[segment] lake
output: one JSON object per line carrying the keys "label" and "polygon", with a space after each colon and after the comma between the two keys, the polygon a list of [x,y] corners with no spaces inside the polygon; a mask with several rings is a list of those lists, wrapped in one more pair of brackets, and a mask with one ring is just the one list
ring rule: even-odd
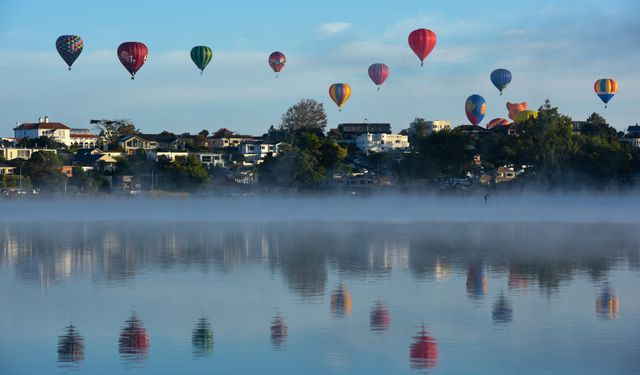
{"label": "lake", "polygon": [[[527,220],[499,221],[496,211],[490,220],[453,220],[449,217],[390,220],[344,213],[348,220],[301,218],[289,221],[284,214],[243,221],[216,206],[209,211],[214,220],[207,220],[204,214],[169,219],[102,216],[92,213],[86,221],[67,211],[63,220],[32,217],[0,222],[0,374],[111,374],[126,373],[155,374],[418,374],[640,374],[640,232],[634,215],[620,221],[558,215],[542,222],[534,212]],[[469,210],[482,210],[481,202]]]}

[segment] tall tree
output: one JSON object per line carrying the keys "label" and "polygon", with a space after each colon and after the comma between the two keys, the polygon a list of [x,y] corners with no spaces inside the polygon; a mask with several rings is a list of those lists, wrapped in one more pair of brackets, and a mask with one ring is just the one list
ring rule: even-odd
{"label": "tall tree", "polygon": [[103,143],[110,145],[116,144],[119,137],[128,134],[137,134],[140,132],[131,121],[127,119],[117,119],[113,120],[107,119],[99,119],[101,120],[91,119],[90,124],[95,126],[96,130],[98,131]]}
{"label": "tall tree", "polygon": [[47,191],[51,191],[55,192],[63,190],[65,181],[67,178],[61,171],[62,163],[57,155],[52,152],[43,152],[35,152],[28,161],[26,161],[23,166],[23,174],[30,177],[34,187]]}
{"label": "tall tree", "polygon": [[285,114],[283,114],[280,128],[289,133],[295,133],[303,130],[308,131],[323,132],[327,124],[327,117],[322,103],[320,103],[313,99],[302,99],[301,101],[289,108]]}

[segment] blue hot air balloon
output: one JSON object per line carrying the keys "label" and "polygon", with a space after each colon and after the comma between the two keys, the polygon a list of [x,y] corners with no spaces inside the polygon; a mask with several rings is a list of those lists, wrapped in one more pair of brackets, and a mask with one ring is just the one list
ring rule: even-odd
{"label": "blue hot air balloon", "polygon": [[486,104],[485,99],[481,96],[476,94],[467,98],[465,105],[465,110],[468,120],[474,125],[478,125],[482,120],[486,112]]}
{"label": "blue hot air balloon", "polygon": [[496,69],[491,73],[490,78],[495,87],[500,91],[500,95],[502,95],[502,92],[512,80],[512,74],[509,70],[505,69]]}

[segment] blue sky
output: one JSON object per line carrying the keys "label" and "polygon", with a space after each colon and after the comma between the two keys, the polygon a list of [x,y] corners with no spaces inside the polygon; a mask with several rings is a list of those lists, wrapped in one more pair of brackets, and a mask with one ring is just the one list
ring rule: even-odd
{"label": "blue sky", "polygon": [[[177,133],[225,127],[244,133],[262,134],[271,124],[277,125],[287,108],[302,98],[313,98],[325,104],[331,126],[352,121],[390,122],[395,132],[402,130],[415,117],[452,120],[454,124],[467,123],[463,101],[475,92],[485,97],[488,107],[484,122],[507,115],[505,101],[526,101],[536,109],[546,98],[575,119],[583,119],[596,110],[620,130],[639,121],[633,109],[640,99],[638,70],[640,25],[635,18],[640,12],[638,1],[581,1],[579,8],[574,1],[400,1],[325,1],[313,3],[285,0],[274,2],[240,0],[229,2],[184,1],[180,2],[124,1],[95,2],[70,0],[63,2],[5,0],[0,3],[0,135],[10,136],[16,122],[31,122],[44,115],[73,127],[87,127],[91,118],[130,118],[144,132],[170,130]],[[150,48],[149,59],[133,82],[118,61],[115,50],[122,41],[142,41]],[[407,44],[407,34],[420,26],[431,29],[439,36],[437,45],[422,69]],[[55,40],[59,34],[80,34],[86,46],[70,73],[55,50]],[[593,91],[594,80],[609,77],[619,81],[619,92],[606,110]],[[211,45],[215,55],[202,77],[188,56],[192,45]],[[329,84],[347,81],[352,87],[352,97],[340,113],[327,94]],[[369,79],[366,68],[373,62],[384,62],[391,67],[391,75],[379,93]],[[488,80],[490,72],[498,67],[509,68],[515,77],[502,98]],[[287,54],[287,65],[277,80],[267,65],[267,55],[277,49]]]}

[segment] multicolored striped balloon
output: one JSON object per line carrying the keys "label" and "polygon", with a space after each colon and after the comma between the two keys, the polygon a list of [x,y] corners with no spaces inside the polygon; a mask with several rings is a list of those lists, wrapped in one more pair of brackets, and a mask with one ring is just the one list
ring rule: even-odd
{"label": "multicolored striped balloon", "polygon": [[58,37],[56,41],[56,48],[58,52],[63,59],[68,65],[68,70],[71,70],[71,66],[81,53],[83,49],[83,42],[82,38],[76,35],[63,35]]}
{"label": "multicolored striped balloon", "polygon": [[191,49],[190,54],[191,58],[194,63],[201,71],[202,76],[203,71],[212,59],[213,55],[211,48],[207,46],[196,46]]}
{"label": "multicolored striped balloon", "polygon": [[607,106],[607,104],[617,92],[618,86],[617,82],[613,79],[608,78],[604,79],[600,79],[596,81],[594,85],[594,89],[596,93],[605,104],[605,109]]}
{"label": "multicolored striped balloon", "polygon": [[378,90],[380,90],[379,86],[383,84],[388,77],[390,73],[390,69],[386,64],[380,63],[375,63],[370,66],[368,70],[369,76],[374,83],[378,86]]}
{"label": "multicolored striped balloon", "polygon": [[351,94],[351,89],[349,85],[345,83],[337,83],[330,86],[329,91],[329,95],[336,104],[341,111],[341,108],[346,102],[349,98]]}
{"label": "multicolored striped balloon", "polygon": [[276,51],[272,53],[271,53],[268,59],[268,63],[274,72],[276,72],[276,77],[278,77],[278,73],[283,69],[286,63],[286,57],[282,52]]}
{"label": "multicolored striped balloon", "polygon": [[465,103],[465,109],[466,115],[469,120],[474,125],[476,125],[482,121],[486,112],[486,103],[484,98],[479,95],[475,94],[469,97],[468,97]]}

